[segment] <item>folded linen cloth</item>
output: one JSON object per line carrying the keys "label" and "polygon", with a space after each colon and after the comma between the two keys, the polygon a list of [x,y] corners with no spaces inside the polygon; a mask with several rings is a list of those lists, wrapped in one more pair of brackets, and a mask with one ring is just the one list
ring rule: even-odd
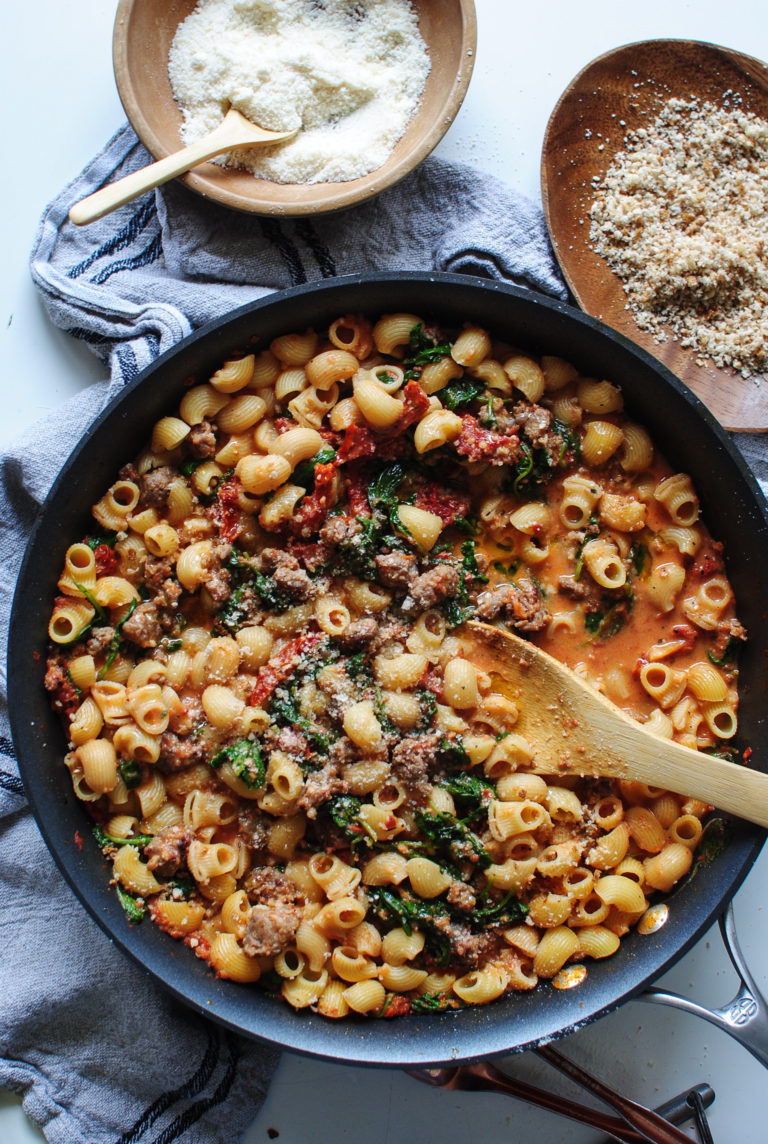
{"label": "folded linen cloth", "polygon": [[159,354],[206,321],[272,291],[338,274],[391,269],[460,271],[513,282],[565,299],[567,292],[557,272],[540,209],[498,181],[469,168],[431,158],[403,182],[365,205],[334,215],[293,221],[255,218],[207,202],[178,185],[169,185],[80,230],[66,220],[71,203],[150,160],[127,125],[44,213],[32,256],[31,272],[54,324],[86,342],[104,362],[109,377],[80,393],[0,457],[0,641],[3,649],[0,685],[0,967],[0,1084],[25,1094],[24,1107],[50,1140],[64,1144],[213,1144],[240,1139],[265,1096],[278,1056],[275,1050],[234,1037],[176,1003],[113,947],[74,898],[50,858],[27,808],[10,741],[5,695],[5,659],[11,596],[26,539],[52,480],[82,433],[118,390]]}

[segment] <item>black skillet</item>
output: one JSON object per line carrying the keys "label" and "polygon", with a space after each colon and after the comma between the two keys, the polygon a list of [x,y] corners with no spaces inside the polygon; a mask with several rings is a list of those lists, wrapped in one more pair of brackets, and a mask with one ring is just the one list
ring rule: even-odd
{"label": "black skillet", "polygon": [[[429,1063],[454,1063],[521,1050],[574,1030],[636,995],[683,955],[721,912],[750,869],[765,837],[762,830],[734,821],[727,849],[671,897],[668,923],[653,936],[629,935],[614,958],[590,964],[586,980],[577,988],[559,991],[545,983],[532,993],[513,994],[493,1004],[456,1013],[399,1019],[331,1022],[306,1011],[297,1013],[253,988],[216,980],[198,958],[148,923],[132,928],[107,883],[102,855],[91,839],[86,810],[75,798],[64,765],[65,738],[42,687],[48,616],[66,546],[89,530],[89,508],[114,479],[119,467],[146,444],[153,421],[176,405],[191,374],[203,381],[234,350],[267,343],[277,334],[323,325],[348,312],[379,314],[403,309],[450,327],[472,320],[521,348],[564,356],[589,376],[606,377],[622,386],[630,415],[647,426],[672,465],[692,475],[709,529],[726,546],[727,568],[750,639],[741,659],[740,740],[753,746],[752,764],[766,770],[765,649],[768,645],[768,619],[761,596],[768,559],[768,519],[762,493],[723,429],[685,386],[651,356],[594,319],[556,301],[514,287],[460,275],[425,273],[386,273],[306,285],[248,305],[186,339],[132,382],[77,446],[49,493],[29,543],[14,599],[9,650],[9,706],[21,770],[33,812],[53,856],[78,897],[111,938],[183,1002],[238,1031],[304,1053],[350,1063],[421,1067]],[[72,844],[76,830],[86,838],[81,850]]]}

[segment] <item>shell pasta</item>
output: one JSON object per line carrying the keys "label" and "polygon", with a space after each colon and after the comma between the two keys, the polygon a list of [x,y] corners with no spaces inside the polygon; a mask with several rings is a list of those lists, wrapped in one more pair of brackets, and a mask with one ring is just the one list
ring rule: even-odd
{"label": "shell pasta", "polygon": [[537,774],[526,711],[510,682],[481,670],[466,657],[460,629],[471,618],[515,630],[545,648],[661,737],[731,757],[737,728],[739,623],[720,545],[708,534],[692,480],[660,458],[646,429],[625,417],[620,387],[554,355],[530,355],[474,322],[446,332],[408,312],[339,316],[327,329],[287,331],[247,355],[229,354],[212,376],[198,376],[153,428],[145,451],[123,467],[94,507],[91,535],[69,538],[50,615],[46,687],[66,729],[66,770],[90,817],[130,924],[147,917],[206,961],[215,977],[272,993],[296,1010],[358,1021],[491,1003],[506,994],[551,987],[569,964],[611,957],[651,903],[690,873],[711,807],[635,782]]}

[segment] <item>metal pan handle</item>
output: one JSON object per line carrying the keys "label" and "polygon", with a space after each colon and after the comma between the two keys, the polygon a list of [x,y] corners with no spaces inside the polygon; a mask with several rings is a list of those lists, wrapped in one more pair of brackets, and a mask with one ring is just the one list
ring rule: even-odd
{"label": "metal pan handle", "polygon": [[738,942],[732,904],[728,904],[727,910],[718,918],[722,940],[740,980],[740,987],[734,998],[721,1009],[709,1009],[679,994],[652,987],[639,996],[639,1000],[666,1004],[676,1009],[694,1014],[723,1030],[740,1043],[764,1066],[768,1067],[768,1004],[754,981],[745,961]]}

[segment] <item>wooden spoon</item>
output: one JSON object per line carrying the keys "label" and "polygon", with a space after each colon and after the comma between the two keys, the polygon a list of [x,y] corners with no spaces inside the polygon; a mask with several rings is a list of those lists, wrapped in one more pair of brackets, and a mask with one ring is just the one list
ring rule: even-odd
{"label": "wooden spoon", "polygon": [[77,225],[87,224],[102,217],[118,207],[161,184],[220,154],[240,146],[265,145],[273,144],[293,138],[299,129],[287,132],[270,132],[252,123],[235,109],[230,109],[219,126],[200,140],[101,189],[73,205],[69,213],[70,220]]}
{"label": "wooden spoon", "polygon": [[712,44],[686,40],[652,40],[626,45],[594,59],[568,86],[551,114],[543,144],[541,164],[542,199],[549,232],[561,269],[579,305],[656,356],[690,387],[727,429],[754,432],[768,432],[768,377],[743,378],[729,368],[719,368],[692,349],[681,346],[668,329],[668,340],[660,344],[635,324],[621,281],[589,243],[590,209],[594,196],[593,180],[601,181],[628,132],[648,126],[668,99],[697,97],[721,106],[725,92],[736,92],[744,109],[768,120],[768,67],[757,59]]}
{"label": "wooden spoon", "polygon": [[768,827],[768,775],[698,752],[652,734],[554,658],[519,636],[473,620],[464,626],[460,635],[469,659],[483,671],[499,674],[512,686],[520,705],[520,730],[534,750],[532,771],[544,774],[574,774],[637,781],[703,801],[763,827]]}

